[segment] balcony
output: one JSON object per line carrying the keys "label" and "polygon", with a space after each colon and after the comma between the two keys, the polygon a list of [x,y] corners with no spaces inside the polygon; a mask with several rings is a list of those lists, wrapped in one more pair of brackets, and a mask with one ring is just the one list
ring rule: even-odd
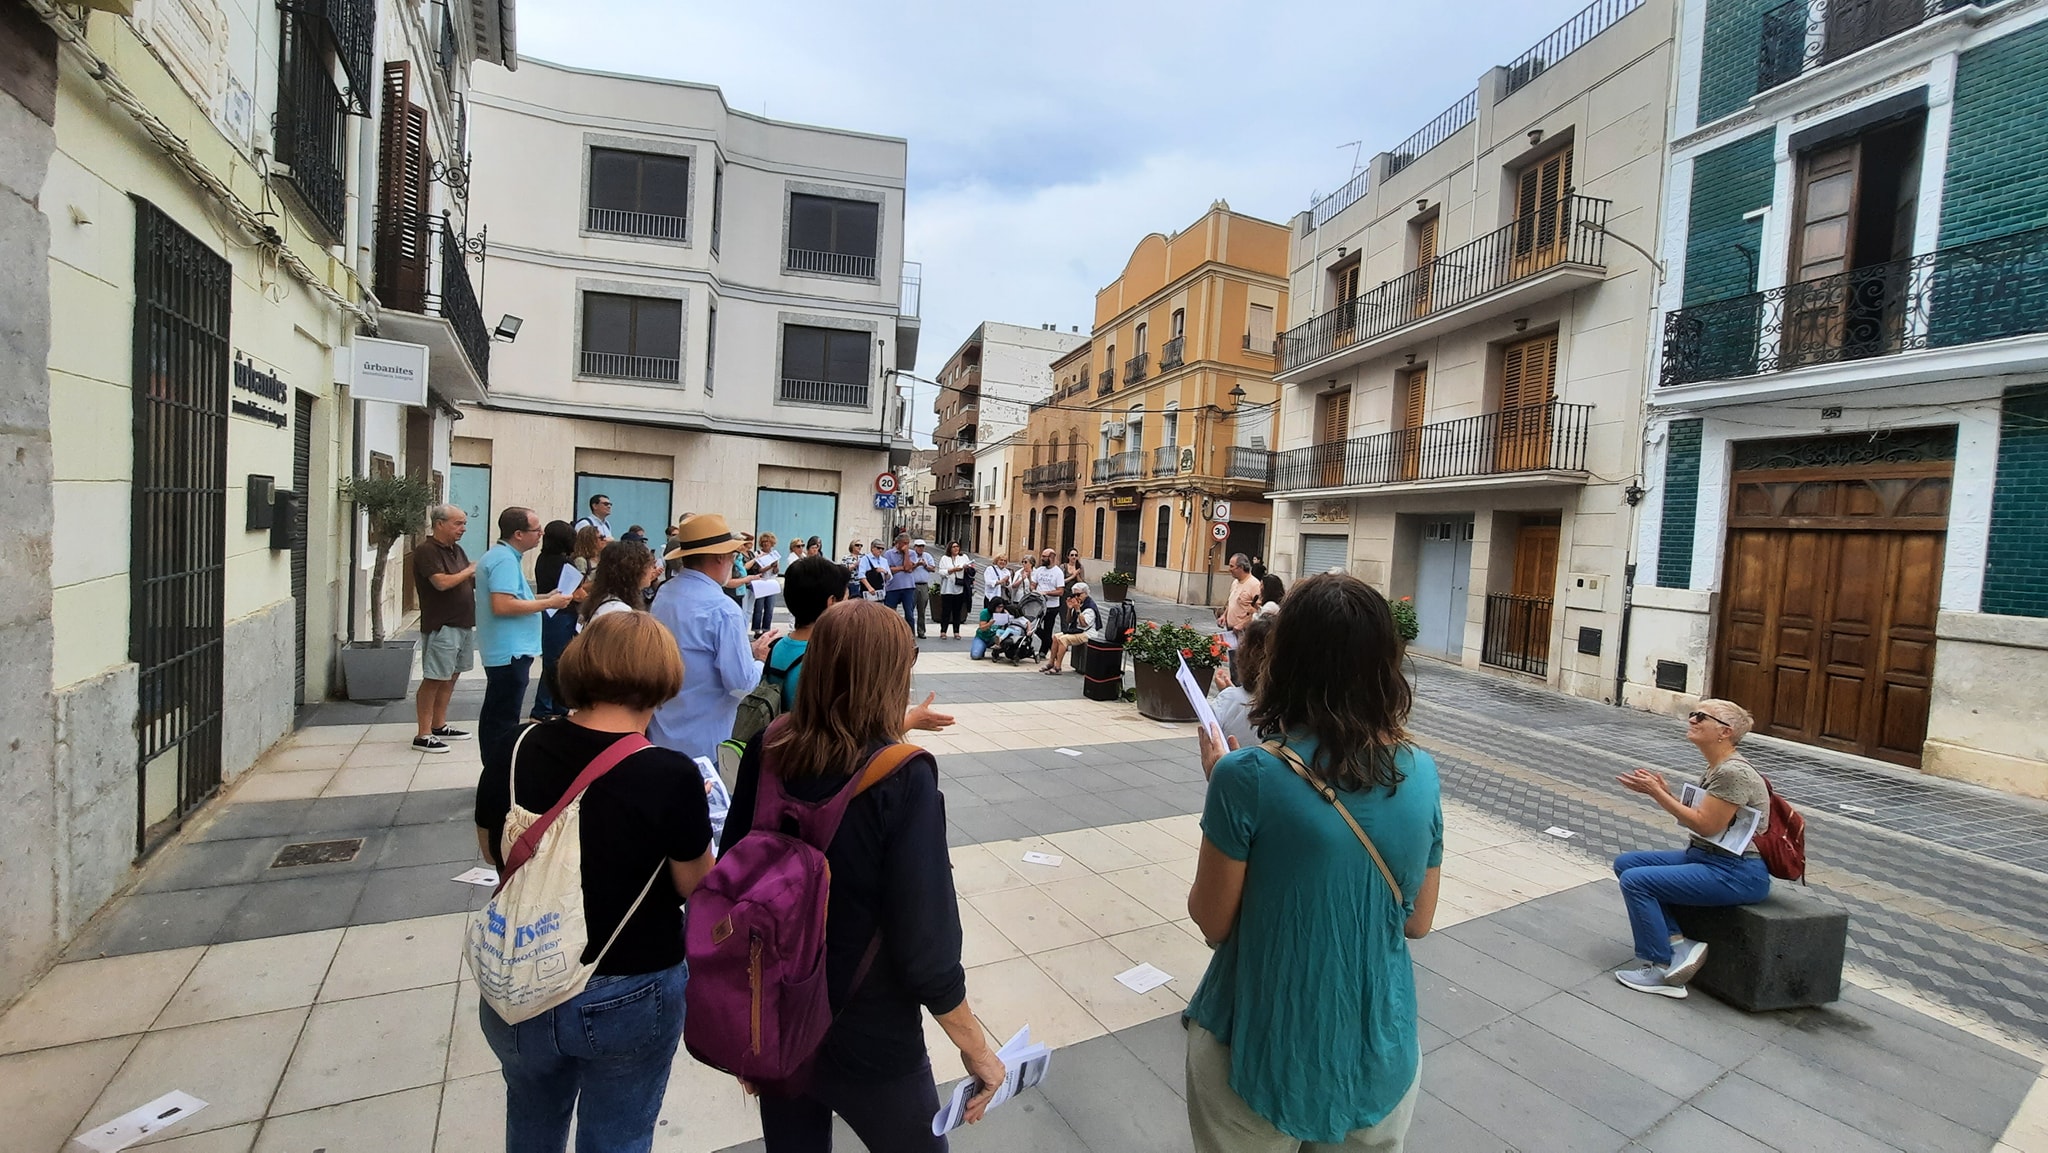
{"label": "balcony", "polygon": [[1070,491],[1075,488],[1078,474],[1078,464],[1076,460],[1070,459],[1033,467],[1026,470],[1023,479],[1025,491],[1031,493]]}
{"label": "balcony", "polygon": [[1490,487],[1562,479],[1554,474],[1584,473],[1591,405],[1553,402],[1284,451],[1276,455],[1272,491],[1289,494],[1396,486],[1409,488]]}
{"label": "balcony", "polygon": [[277,162],[290,174],[282,177],[308,209],[313,220],[334,242],[342,239],[347,217],[348,134],[345,122],[352,108],[334,82],[324,43],[329,34],[315,13],[302,10],[287,13],[284,18],[277,108],[274,121]]}
{"label": "balcony", "polygon": [[876,279],[876,258],[872,255],[846,254],[790,247],[786,252],[786,272],[815,273],[869,280]]}
{"label": "balcony", "polygon": [[1230,446],[1227,451],[1224,474],[1226,478],[1253,481],[1263,489],[1270,486],[1273,478],[1274,454],[1269,450],[1235,446]]}
{"label": "balcony", "polygon": [[333,48],[346,80],[346,96],[350,111],[358,115],[368,115],[367,100],[374,77],[377,12],[374,0],[286,0],[278,6],[285,12],[306,18],[316,24]]}
{"label": "balcony", "polygon": [[1098,485],[1135,481],[1143,478],[1146,455],[1143,450],[1132,450],[1097,459],[1092,463],[1090,483]]}
{"label": "balcony", "polygon": [[942,505],[965,504],[973,499],[974,494],[971,482],[942,480],[937,483],[932,491],[929,503],[935,506]]}
{"label": "balcony", "polygon": [[581,371],[583,375],[613,379],[673,384],[679,382],[679,359],[593,351],[586,349],[581,353]]}
{"label": "balcony", "polygon": [[934,436],[942,438],[967,433],[967,439],[974,439],[971,430],[976,428],[978,420],[978,404],[970,402],[958,406],[949,414],[941,418],[936,426]]}
{"label": "balcony", "polygon": [[931,467],[934,474],[941,477],[973,471],[975,446],[972,441],[948,440],[942,437],[938,440],[938,454]]}
{"label": "balcony", "polygon": [[1141,352],[1127,360],[1125,364],[1123,381],[1126,386],[1142,382],[1146,377],[1150,354]]}
{"label": "balcony", "polygon": [[1792,0],[1764,13],[1761,30],[1756,91],[1762,92],[1884,41],[1945,13],[1968,6],[1975,0]]}
{"label": "balcony", "polygon": [[1183,359],[1185,340],[1185,336],[1177,336],[1162,345],[1159,368],[1162,373],[1181,367],[1184,363]]}
{"label": "balcony", "polygon": [[1180,447],[1175,445],[1163,445],[1152,450],[1152,461],[1150,475],[1155,478],[1175,476],[1177,472]]}
{"label": "balcony", "polygon": [[1486,595],[1481,659],[1484,664],[1539,676],[1547,674],[1553,603],[1550,598],[1500,593]]}
{"label": "balcony", "polygon": [[921,263],[906,261],[902,266],[899,283],[899,302],[895,326],[896,338],[895,368],[904,372],[912,371],[916,365],[921,327],[920,317],[922,268]]}
{"label": "balcony", "polygon": [[1312,375],[1363,361],[1397,341],[1408,342],[1519,309],[1530,302],[1604,279],[1604,222],[1610,202],[1574,194],[1437,258],[1428,266],[1411,271],[1286,332],[1281,339],[1281,379],[1294,384]]}
{"label": "balcony", "polygon": [[2048,333],[2048,226],[1672,312],[1666,318],[1659,387],[1759,376],[1808,367]]}
{"label": "balcony", "polygon": [[1108,395],[1113,391],[1114,383],[1114,369],[1105,369],[1099,375],[1098,381],[1097,396]]}
{"label": "balcony", "polygon": [[[777,397],[780,401],[800,404],[853,409],[867,409],[870,405],[870,386],[867,382],[851,383],[816,381],[785,377],[780,380]],[[904,422],[899,418],[898,424],[901,428]]]}
{"label": "balcony", "polygon": [[456,231],[449,217],[396,212],[377,219],[375,292],[381,304],[380,335],[429,347],[430,383],[449,399],[484,401],[488,380],[491,337],[466,266],[473,255],[480,262],[486,254],[482,237],[470,238]]}
{"label": "balcony", "polygon": [[587,209],[586,226],[588,231],[618,235],[681,242],[687,238],[686,217],[664,214],[594,207]]}

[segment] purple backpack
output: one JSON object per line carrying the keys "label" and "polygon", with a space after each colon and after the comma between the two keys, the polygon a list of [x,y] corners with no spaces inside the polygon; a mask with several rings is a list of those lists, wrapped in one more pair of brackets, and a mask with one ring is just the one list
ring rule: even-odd
{"label": "purple backpack", "polygon": [[[733,845],[689,898],[685,934],[689,978],[685,987],[685,1045],[695,1059],[760,1087],[798,1089],[833,1020],[826,979],[826,919],[831,873],[825,856],[851,800],[924,751],[915,745],[893,744],[875,753],[860,772],[827,801],[816,805],[790,798],[781,787],[765,744],[753,819],[749,833]],[[856,989],[880,950],[878,930],[853,978]],[[760,739],[771,739],[788,721],[779,717]],[[782,831],[786,818],[799,831],[793,836]]]}

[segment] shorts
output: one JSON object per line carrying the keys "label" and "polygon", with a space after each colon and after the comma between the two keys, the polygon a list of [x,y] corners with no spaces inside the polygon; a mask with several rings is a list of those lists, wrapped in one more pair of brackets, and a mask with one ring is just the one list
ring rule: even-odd
{"label": "shorts", "polygon": [[1057,639],[1070,648],[1084,646],[1089,639],[1088,634],[1084,632],[1071,634],[1057,634]]}
{"label": "shorts", "polygon": [[475,629],[456,626],[442,626],[425,635],[422,648],[422,676],[424,680],[441,681],[451,680],[475,666]]}

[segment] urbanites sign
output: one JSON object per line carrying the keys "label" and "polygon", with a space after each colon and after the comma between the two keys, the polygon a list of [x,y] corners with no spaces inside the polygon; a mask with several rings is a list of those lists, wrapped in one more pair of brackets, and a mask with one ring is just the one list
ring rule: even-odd
{"label": "urbanites sign", "polygon": [[354,339],[348,385],[352,398],[424,407],[427,400],[428,363],[429,348],[423,345],[360,336]]}

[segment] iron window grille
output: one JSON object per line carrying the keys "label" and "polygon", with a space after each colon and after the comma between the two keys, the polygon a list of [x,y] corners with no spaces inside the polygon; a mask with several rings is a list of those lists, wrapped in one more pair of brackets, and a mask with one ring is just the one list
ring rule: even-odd
{"label": "iron window grille", "polygon": [[346,175],[348,164],[345,118],[356,110],[335,83],[327,43],[319,22],[303,11],[287,10],[281,23],[280,86],[274,128],[277,162],[288,169],[286,179],[331,240],[343,236],[347,207]]}

